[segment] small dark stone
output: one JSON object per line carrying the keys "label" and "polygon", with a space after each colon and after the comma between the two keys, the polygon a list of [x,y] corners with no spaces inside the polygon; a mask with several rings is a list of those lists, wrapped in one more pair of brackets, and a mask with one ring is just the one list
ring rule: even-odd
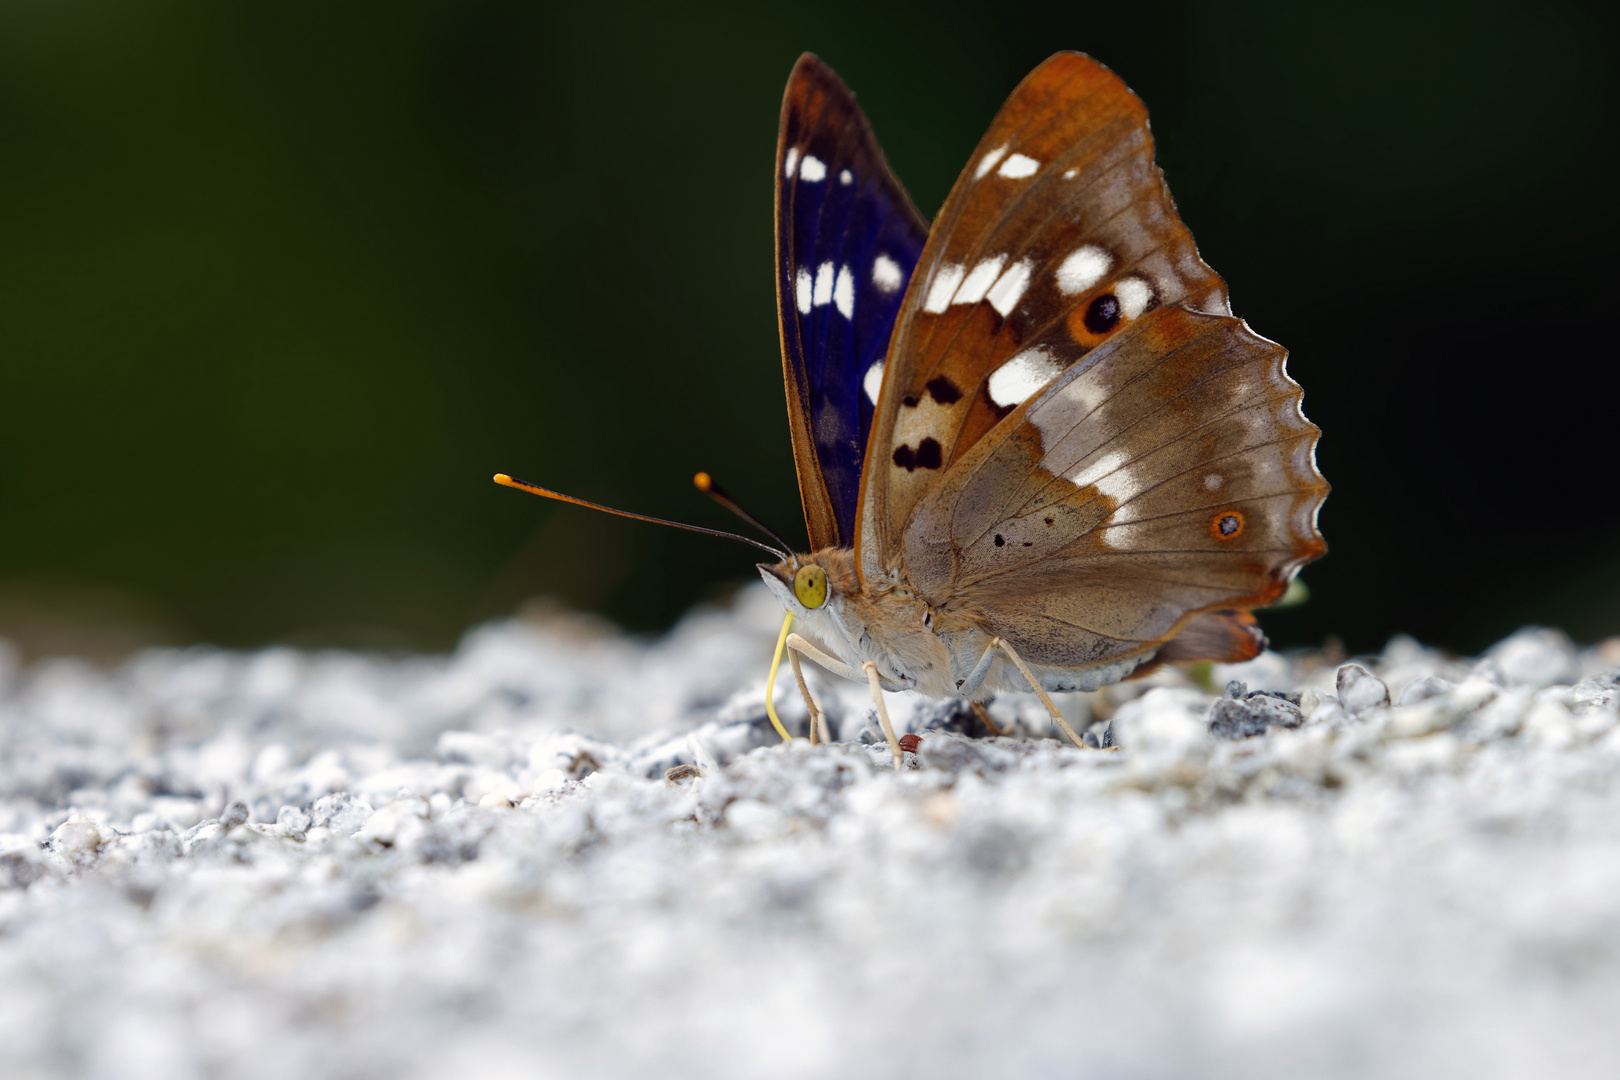
{"label": "small dark stone", "polygon": [[569,780],[579,780],[601,769],[601,762],[587,750],[579,750],[571,760],[564,771]]}
{"label": "small dark stone", "polygon": [[238,800],[229,804],[222,813],[219,820],[224,829],[229,830],[245,824],[249,818],[249,811],[245,802]]}
{"label": "small dark stone", "polygon": [[940,702],[929,711],[920,714],[916,722],[920,729],[926,731],[946,731],[972,738],[985,738],[1001,734],[1000,730],[991,730],[972,703],[961,699],[948,699]]}
{"label": "small dark stone", "polygon": [[1082,740],[1087,746],[1097,749],[1108,749],[1115,746],[1111,721],[1095,721],[1081,736]]}
{"label": "small dark stone", "polygon": [[[1263,735],[1270,726],[1297,728],[1305,719],[1297,704],[1281,694],[1258,692],[1240,698],[1234,695],[1221,698],[1212,705],[1208,713],[1210,733],[1215,737],[1234,740]],[[1228,686],[1229,696],[1234,686],[1242,687],[1240,682]]]}
{"label": "small dark stone", "polygon": [[47,866],[43,859],[25,849],[19,848],[0,855],[0,888],[6,887],[24,889],[47,873]]}

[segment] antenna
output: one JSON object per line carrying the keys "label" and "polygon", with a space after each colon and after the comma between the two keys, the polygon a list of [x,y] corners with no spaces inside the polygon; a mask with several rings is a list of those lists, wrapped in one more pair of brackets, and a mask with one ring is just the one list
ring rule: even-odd
{"label": "antenna", "polygon": [[721,505],[774,540],[784,549],[791,551],[793,547],[783,540],[781,536],[746,511],[706,472],[698,472],[693,479],[694,485]]}
{"label": "antenna", "polygon": [[773,555],[780,561],[786,561],[792,557],[788,551],[776,549],[743,535],[686,524],[616,509],[564,494],[523,481],[504,473],[498,473],[492,478],[498,484],[558,501],[588,508],[622,517],[730,539],[751,545]]}

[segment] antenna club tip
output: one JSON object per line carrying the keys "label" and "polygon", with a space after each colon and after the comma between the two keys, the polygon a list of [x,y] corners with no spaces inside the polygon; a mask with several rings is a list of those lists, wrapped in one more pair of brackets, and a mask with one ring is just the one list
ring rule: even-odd
{"label": "antenna club tip", "polygon": [[495,473],[492,480],[497,484],[505,486],[513,486],[513,479],[509,474],[503,473]]}
{"label": "antenna club tip", "polygon": [[713,483],[712,479],[708,473],[699,471],[693,478],[693,482],[696,488],[703,492],[708,492],[713,488]]}

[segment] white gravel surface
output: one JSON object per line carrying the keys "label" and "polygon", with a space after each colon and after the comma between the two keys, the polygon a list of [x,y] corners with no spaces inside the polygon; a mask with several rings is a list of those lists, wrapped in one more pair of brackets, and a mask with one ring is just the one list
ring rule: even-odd
{"label": "white gravel surface", "polygon": [[[908,772],[892,772],[860,685],[816,681],[843,744],[780,746],[764,719],[762,681],[780,615],[758,588],[725,612],[697,612],[663,640],[639,642],[566,617],[486,625],[447,658],[195,649],[146,652],[110,673],[66,660],[19,668],[0,648],[0,1076],[127,1078],[1092,1076],[1097,1077],[1615,1077],[1620,1064],[1620,638],[1581,651],[1556,632],[1525,629],[1474,662],[1395,639],[1378,657],[1276,656],[1212,672],[1205,692],[1182,673],[1059,701],[1079,726],[1122,750],[1075,751],[1053,741],[1034,698],[1003,697],[991,709],[1010,736],[972,741],[947,729],[971,722],[943,704],[891,696],[894,719],[922,735]],[[784,718],[804,719],[789,675],[777,689]]]}

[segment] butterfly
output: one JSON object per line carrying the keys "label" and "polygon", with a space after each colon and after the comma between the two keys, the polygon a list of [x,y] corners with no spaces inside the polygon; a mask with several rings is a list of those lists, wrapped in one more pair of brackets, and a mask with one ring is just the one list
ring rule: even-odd
{"label": "butterfly", "polygon": [[[886,711],[884,690],[983,702],[997,692],[1035,692],[1068,739],[1085,747],[1049,694],[1095,689],[1173,662],[1249,660],[1266,645],[1251,610],[1277,601],[1302,566],[1326,552],[1316,517],[1329,488],[1313,460],[1320,432],[1301,412],[1301,389],[1285,372],[1286,351],[1232,315],[1224,283],[1201,259],[1155,164],[1145,107],[1116,74],[1082,53],[1059,52],[1034,70],[1003,105],[930,226],[887,163],[856,98],[827,65],[808,53],[792,69],[781,113],[775,176],[776,291],[790,434],[811,553],[794,555],[746,537],[615,510],[497,474],[496,482],[577,505],[747,542],[778,557],[758,570],[786,611],[765,692],[767,713],[786,740],[771,694],[784,648],[807,706],[811,741],[830,735],[799,664],[801,655],[835,674],[867,683],[897,769],[904,755]],[[697,486],[759,526],[700,472]],[[796,620],[815,640],[790,632]]]}
{"label": "butterfly", "polygon": [[[1203,262],[1156,165],[1145,107],[1114,72],[1082,53],[1059,52],[1036,68],[1003,104],[930,227],[893,173],[852,93],[826,64],[808,53],[793,67],[782,106],[775,175],[777,300],[790,433],[811,550],[759,568],[786,613],[776,658],[786,646],[816,734],[819,712],[801,673],[800,655],[841,676],[868,683],[898,768],[902,756],[879,691],[908,690],[981,702],[997,691],[1037,693],[1068,738],[1083,746],[1049,692],[1095,689],[1168,663],[1251,659],[1266,643],[1250,610],[1277,601],[1301,566],[1326,552],[1316,517],[1329,489],[1313,458],[1320,430],[1301,413],[1301,389],[1285,372],[1286,351],[1232,315],[1224,281]],[[795,620],[816,640],[788,633]]]}

